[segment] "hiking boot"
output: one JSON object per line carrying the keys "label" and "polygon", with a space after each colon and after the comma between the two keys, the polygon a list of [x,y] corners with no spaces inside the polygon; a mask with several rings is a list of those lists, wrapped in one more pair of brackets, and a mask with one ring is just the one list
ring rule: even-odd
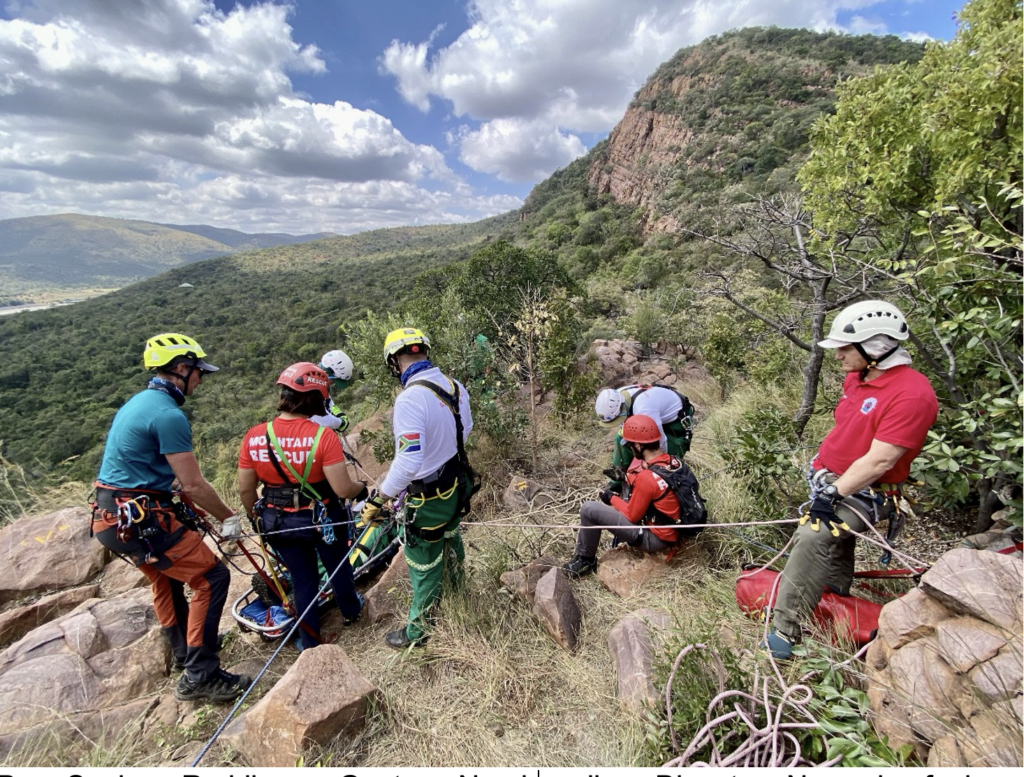
{"label": "hiking boot", "polygon": [[[171,672],[179,672],[185,670],[186,659],[175,656],[172,659]],[[219,654],[223,648],[226,635],[222,633],[218,635],[217,645],[214,649],[214,652]]]}
{"label": "hiking boot", "polygon": [[778,630],[772,630],[764,641],[760,643],[760,647],[769,651],[772,657],[776,660],[789,660],[792,656],[793,640],[777,631]]}
{"label": "hiking boot", "polygon": [[352,617],[345,617],[344,614],[342,620],[344,626],[350,626],[355,624],[359,619],[362,614],[365,605],[365,601],[363,595],[357,592],[356,594],[359,604],[359,611]]}
{"label": "hiking boot", "polygon": [[578,579],[595,572],[597,568],[597,561],[596,557],[586,557],[578,555],[574,555],[574,557],[562,567],[563,570],[570,579]]}
{"label": "hiking boot", "polygon": [[192,682],[184,673],[176,686],[174,694],[176,699],[182,701],[194,701],[205,699],[212,701],[231,701],[241,695],[252,682],[252,678],[245,675],[235,675],[218,668],[211,676],[204,680]]}
{"label": "hiking boot", "polygon": [[409,638],[405,626],[400,629],[390,632],[386,636],[386,643],[389,647],[400,650],[410,647],[419,647],[425,645],[429,638],[429,636],[425,634],[419,638],[414,640]]}

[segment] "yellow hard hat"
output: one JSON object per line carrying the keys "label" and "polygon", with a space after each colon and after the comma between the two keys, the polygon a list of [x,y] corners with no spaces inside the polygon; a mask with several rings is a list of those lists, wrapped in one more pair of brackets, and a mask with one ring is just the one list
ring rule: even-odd
{"label": "yellow hard hat", "polygon": [[144,364],[147,368],[154,369],[169,365],[176,357],[189,357],[195,359],[195,366],[206,372],[214,372],[220,369],[201,360],[207,355],[203,348],[191,337],[177,333],[163,333],[150,338],[146,343],[144,353]]}
{"label": "yellow hard hat", "polygon": [[385,360],[392,373],[397,375],[397,356],[403,353],[418,354],[426,355],[429,351],[430,341],[421,330],[411,327],[406,327],[394,330],[387,335],[384,345],[384,352]]}

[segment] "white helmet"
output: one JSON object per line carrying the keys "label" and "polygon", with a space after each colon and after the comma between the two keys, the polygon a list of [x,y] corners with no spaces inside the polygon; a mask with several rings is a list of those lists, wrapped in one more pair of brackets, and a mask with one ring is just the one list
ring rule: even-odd
{"label": "white helmet", "polygon": [[615,389],[607,388],[601,391],[598,396],[595,403],[595,411],[600,422],[604,424],[612,424],[616,422],[619,417],[625,414],[624,406],[625,400],[621,393]]}
{"label": "white helmet", "polygon": [[906,340],[909,336],[909,330],[903,313],[895,306],[890,303],[878,300],[867,300],[850,305],[838,313],[832,324],[828,338],[818,343],[821,348],[836,348],[855,343],[861,343],[877,335],[886,335],[898,341]]}
{"label": "white helmet", "polygon": [[348,381],[352,378],[354,367],[352,360],[346,353],[341,350],[333,350],[324,354],[321,359],[319,365],[327,374],[331,381]]}

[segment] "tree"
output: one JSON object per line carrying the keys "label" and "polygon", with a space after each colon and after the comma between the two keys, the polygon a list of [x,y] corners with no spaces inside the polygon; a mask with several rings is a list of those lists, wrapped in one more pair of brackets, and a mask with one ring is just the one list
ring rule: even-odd
{"label": "tree", "polygon": [[881,274],[869,266],[851,262],[845,253],[876,238],[860,225],[838,239],[826,242],[819,233],[815,248],[810,244],[813,235],[812,216],[797,197],[759,198],[759,200],[734,211],[736,228],[712,231],[683,230],[727,249],[730,253],[748,260],[753,259],[776,276],[786,293],[788,305],[765,311],[750,304],[732,287],[739,270],[709,269],[702,274],[711,283],[708,293],[723,298],[770,328],[808,354],[803,371],[803,389],[800,405],[792,420],[799,439],[814,410],[824,353],[818,342],[824,339],[826,315],[863,296]]}
{"label": "tree", "polygon": [[1024,43],[1021,0],[971,0],[959,14],[959,30],[951,43],[930,43],[920,63],[896,67],[842,84],[835,115],[819,120],[812,133],[812,155],[799,176],[818,229],[829,235],[865,225],[905,248],[896,254],[871,247],[855,259],[885,274],[904,297],[911,319],[914,345],[942,383],[940,394],[943,411],[920,460],[923,473],[951,502],[964,497],[972,483],[979,502],[977,530],[988,527],[993,510],[1020,491],[1022,477],[1021,384],[1021,280],[1023,265],[1021,170],[1024,135],[1022,108]]}

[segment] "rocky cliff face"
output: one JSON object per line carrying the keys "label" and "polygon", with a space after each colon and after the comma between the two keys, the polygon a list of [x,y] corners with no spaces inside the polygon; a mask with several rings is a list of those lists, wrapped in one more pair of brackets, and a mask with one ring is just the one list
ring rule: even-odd
{"label": "rocky cliff face", "polygon": [[[921,48],[888,38],[850,37],[774,28],[769,30],[744,30],[720,36],[679,52],[655,72],[637,95],[604,148],[592,158],[586,180],[597,194],[610,194],[617,202],[640,208],[645,214],[646,230],[675,230],[696,202],[701,207],[727,201],[727,190],[738,185],[749,194],[766,188],[777,190],[792,180],[792,173],[806,153],[809,128],[822,113],[830,111],[835,99],[834,86],[839,78],[863,73],[875,65],[919,58]],[[779,168],[788,168],[786,174],[771,176]]]}

